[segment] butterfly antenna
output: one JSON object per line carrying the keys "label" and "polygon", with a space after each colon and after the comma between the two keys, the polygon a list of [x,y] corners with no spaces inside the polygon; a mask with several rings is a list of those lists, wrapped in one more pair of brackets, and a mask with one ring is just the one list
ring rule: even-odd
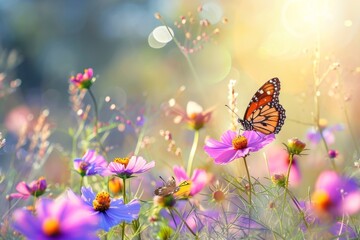
{"label": "butterfly antenna", "polygon": [[159,177],[165,184],[166,182],[160,175]]}
{"label": "butterfly antenna", "polygon": [[231,107],[226,104],[224,105],[233,113],[239,118],[237,119],[241,119],[239,115],[232,109],[230,108]]}

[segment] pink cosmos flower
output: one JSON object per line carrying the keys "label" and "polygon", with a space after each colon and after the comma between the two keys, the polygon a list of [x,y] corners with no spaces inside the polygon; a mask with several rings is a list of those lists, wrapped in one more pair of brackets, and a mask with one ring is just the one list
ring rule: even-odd
{"label": "pink cosmos flower", "polygon": [[350,215],[355,214],[360,211],[360,188],[357,182],[353,179],[338,175],[335,171],[325,171],[320,174],[317,180],[315,186],[315,190],[312,196],[312,206],[316,213],[321,216],[334,216],[332,217],[341,216],[344,214]]}
{"label": "pink cosmos flower", "polygon": [[91,87],[92,83],[93,73],[93,69],[91,68],[87,68],[89,69],[85,69],[83,75],[82,73],[78,73],[76,76],[71,76],[70,78],[70,82],[74,84],[81,89],[88,89]]}
{"label": "pink cosmos flower", "polygon": [[190,129],[197,130],[201,129],[206,123],[210,120],[212,112],[212,109],[208,109],[204,111],[202,107],[197,103],[193,101],[190,101],[187,103],[186,110],[182,107],[176,103],[174,99],[171,99],[167,107],[167,114],[170,114],[175,115],[174,122],[175,123],[177,124],[183,122],[187,123]]}
{"label": "pink cosmos flower", "polygon": [[190,179],[184,168],[179,166],[174,166],[173,170],[176,178],[178,182],[181,182],[186,180],[190,180],[191,182],[191,188],[189,196],[193,196],[200,192],[205,186],[208,182],[208,176],[205,170],[197,169],[195,169]]}
{"label": "pink cosmos flower", "polygon": [[26,184],[24,181],[17,184],[16,189],[19,192],[17,193],[13,193],[9,195],[10,199],[18,198],[23,199],[25,200],[31,196],[39,197],[40,196],[44,193],[47,187],[47,185],[46,181],[44,177],[41,177],[37,180],[33,181],[29,184]]}
{"label": "pink cosmos flower", "polygon": [[129,158],[115,158],[114,161],[109,164],[106,170],[105,169],[102,175],[104,176],[115,175],[121,178],[129,178],[136,174],[142,173],[147,171],[155,166],[155,162],[153,161],[147,163],[143,157],[139,156],[133,156]]}
{"label": "pink cosmos flower", "polygon": [[252,131],[244,131],[242,135],[239,135],[235,132],[231,130],[227,130],[221,137],[221,142],[213,139],[209,139],[206,144],[204,148],[205,152],[211,157],[215,159],[215,164],[226,164],[238,158],[247,156],[251,152],[255,152],[259,150],[268,144],[272,142],[275,138],[273,134],[266,135],[258,132]]}
{"label": "pink cosmos flower", "polygon": [[26,209],[18,209],[14,212],[13,217],[14,220],[13,225],[14,229],[26,237],[26,239],[36,239],[43,240],[56,239],[79,240],[79,239],[86,240],[93,240],[98,239],[96,232],[98,224],[98,217],[91,213],[91,209],[78,198],[69,199],[66,197],[62,197],[55,200],[44,198],[39,199],[36,203],[35,209],[36,213],[35,215],[30,211]]}
{"label": "pink cosmos flower", "polygon": [[75,159],[74,162],[74,169],[82,176],[88,176],[97,174],[101,174],[104,169],[106,168],[107,164],[107,163],[103,156],[99,155],[96,154],[95,150],[88,150],[84,155],[82,158]]}
{"label": "pink cosmos flower", "polygon": [[[290,161],[289,160],[289,154],[283,149],[279,147],[278,148],[270,149],[267,153],[269,172],[270,170],[270,175],[280,174],[286,175],[289,165]],[[290,170],[289,183],[290,185],[295,186],[299,184],[301,180],[301,175],[299,167],[297,163],[298,159],[298,158],[294,156]]]}

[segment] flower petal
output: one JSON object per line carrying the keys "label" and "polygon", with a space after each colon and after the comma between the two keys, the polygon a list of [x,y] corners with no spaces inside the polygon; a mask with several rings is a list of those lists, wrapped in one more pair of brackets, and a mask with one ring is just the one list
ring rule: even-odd
{"label": "flower petal", "polygon": [[177,182],[181,182],[185,180],[189,180],[189,178],[184,168],[180,166],[176,166],[176,164],[173,168],[173,169],[175,176],[175,178],[179,181]]}
{"label": "flower petal", "polygon": [[232,140],[237,136],[237,132],[231,130],[227,130],[226,132],[222,134],[221,139],[221,141],[225,144],[229,146],[232,146]]}
{"label": "flower petal", "polygon": [[208,176],[205,170],[199,169],[195,169],[191,178],[192,182],[191,188],[190,195],[193,196],[200,192],[205,186],[208,182]]}

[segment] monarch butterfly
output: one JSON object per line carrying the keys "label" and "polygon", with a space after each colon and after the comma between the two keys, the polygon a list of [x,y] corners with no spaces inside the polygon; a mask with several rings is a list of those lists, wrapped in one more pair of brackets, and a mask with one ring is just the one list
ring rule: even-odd
{"label": "monarch butterfly", "polygon": [[157,188],[154,192],[155,195],[160,196],[166,196],[174,194],[177,196],[184,195],[188,195],[190,192],[191,185],[191,181],[185,181],[181,182],[177,187],[175,179],[174,177],[170,178],[167,182],[160,176],[160,179],[164,182],[164,186]]}
{"label": "monarch butterfly", "polygon": [[280,132],[281,128],[283,125],[286,117],[285,110],[279,102],[280,84],[280,80],[277,78],[273,78],[269,80],[262,86],[259,89],[254,95],[251,100],[245,112],[243,119],[238,118],[238,122],[243,126],[244,130],[254,130],[262,133],[267,135],[272,133],[276,134]]}

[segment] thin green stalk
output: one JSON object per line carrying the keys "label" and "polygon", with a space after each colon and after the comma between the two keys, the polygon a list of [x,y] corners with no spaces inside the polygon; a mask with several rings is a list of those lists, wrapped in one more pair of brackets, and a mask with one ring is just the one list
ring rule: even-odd
{"label": "thin green stalk", "polygon": [[189,156],[187,168],[187,174],[190,178],[190,176],[192,169],[193,162],[197,147],[199,139],[199,130],[195,130],[194,135],[194,137],[192,147]]}
{"label": "thin green stalk", "polygon": [[287,171],[286,177],[285,180],[285,184],[284,189],[285,187],[284,196],[283,207],[282,212],[283,212],[282,216],[283,216],[285,208],[286,201],[287,195],[287,193],[289,181],[290,172],[293,160],[293,156],[294,156],[293,154],[289,154],[289,165]]}
{"label": "thin green stalk", "polygon": [[79,192],[81,196],[81,191],[83,184],[84,177],[82,176],[81,175],[80,183]]}
{"label": "thin green stalk", "polygon": [[105,150],[98,135],[98,106],[94,95],[90,88],[89,87],[88,91],[92,100],[94,107],[94,119],[95,135],[96,141],[97,141],[100,148],[103,153],[105,153],[104,154],[106,158],[106,154],[107,155]]}
{"label": "thin green stalk", "polygon": [[138,136],[137,143],[135,148],[134,155],[137,155],[139,153],[143,137],[144,137],[144,126],[143,129],[142,127]]}
{"label": "thin green stalk", "polygon": [[173,208],[169,211],[173,210],[179,217],[188,229],[195,237],[197,240],[198,238],[198,237],[196,233],[194,233],[194,232],[190,227],[185,220],[178,211],[174,208]]}
{"label": "thin green stalk", "polygon": [[[123,180],[123,201],[125,205],[126,203],[126,178],[122,178]],[[122,240],[126,239],[125,238],[125,227],[126,225],[125,220],[122,224]]]}
{"label": "thin green stalk", "polygon": [[285,186],[286,190],[288,188],[289,180],[290,172],[293,160],[294,154],[289,154],[289,165],[287,171],[285,182]]}
{"label": "thin green stalk", "polygon": [[252,187],[250,175],[247,164],[246,159],[246,157],[243,157],[245,167],[247,175],[248,182],[249,186],[248,199],[249,197],[250,210],[251,208],[252,203],[251,198]]}
{"label": "thin green stalk", "polygon": [[289,191],[289,196],[290,196],[292,200],[299,212],[306,227],[306,229],[309,229],[308,223],[307,223],[304,212],[302,210],[299,205],[298,201],[292,193],[288,190],[285,191]]}
{"label": "thin green stalk", "polygon": [[247,164],[246,159],[246,157],[243,157],[245,167],[247,175],[249,187],[248,197],[249,199],[249,214],[248,231],[249,236],[250,234],[250,228],[251,222],[250,224],[251,218],[252,202],[251,196],[252,194],[252,187],[250,175]]}
{"label": "thin green stalk", "polygon": [[100,144],[98,136],[98,108],[96,100],[94,95],[90,88],[89,87],[88,91],[93,103],[94,107],[94,113],[95,111],[94,115],[95,119],[94,125],[95,129],[95,136],[99,144]]}

